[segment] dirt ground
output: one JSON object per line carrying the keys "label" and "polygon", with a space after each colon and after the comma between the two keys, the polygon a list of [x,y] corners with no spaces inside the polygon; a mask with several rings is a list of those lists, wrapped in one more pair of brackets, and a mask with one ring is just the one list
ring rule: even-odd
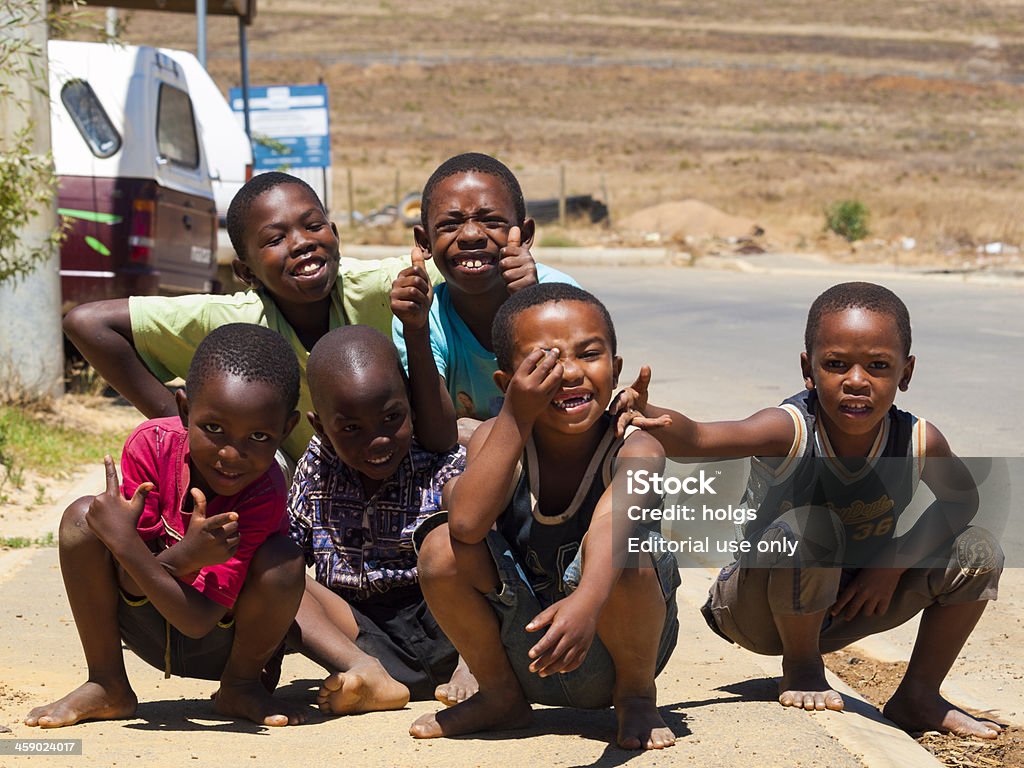
{"label": "dirt ground", "polygon": [[[930,732],[914,735],[918,742],[937,757],[944,765],[953,768],[964,766],[971,768],[986,768],[991,765],[1006,768],[1024,768],[1024,728],[1011,726],[996,740],[991,742],[978,739],[966,739],[946,734]],[[881,708],[895,690],[903,676],[907,666],[905,662],[887,662],[879,661],[854,649],[845,649],[825,656],[827,667],[869,702]],[[967,710],[977,716],[987,716],[983,711]]]}
{"label": "dirt ground", "polygon": [[[978,247],[995,240],[1017,247],[1024,241],[1021,119],[1024,108],[1024,5],[1004,0],[953,3],[826,0],[822,3],[672,0],[638,3],[623,0],[519,1],[424,0],[416,3],[288,0],[262,0],[249,35],[252,84],[325,82],[330,88],[334,209],[343,224],[348,206],[346,170],[352,170],[354,207],[364,212],[394,201],[396,182],[401,193],[419,189],[437,163],[458,151],[479,150],[496,154],[514,168],[530,199],[557,195],[559,166],[565,166],[568,193],[592,193],[611,203],[612,229],[574,226],[561,238],[586,244],[628,242],[634,235],[617,230],[617,221],[656,204],[695,198],[763,227],[771,247],[850,250],[844,240],[822,236],[825,206],[852,197],[868,205],[871,232],[858,257],[976,263]],[[195,49],[195,21],[189,15],[125,12],[127,42]],[[209,68],[224,90],[240,82],[235,20],[210,17]],[[344,233],[346,241],[404,238],[407,234],[358,231]],[[1019,262],[1019,253],[985,255],[982,262]]]}

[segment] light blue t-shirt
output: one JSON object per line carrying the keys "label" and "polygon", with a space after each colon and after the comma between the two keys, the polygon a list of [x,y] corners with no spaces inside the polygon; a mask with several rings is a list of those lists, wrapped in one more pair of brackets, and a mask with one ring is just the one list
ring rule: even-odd
{"label": "light blue t-shirt", "polygon": [[[494,353],[484,348],[455,310],[446,284],[442,283],[434,288],[434,297],[430,310],[429,324],[431,349],[439,375],[444,378],[458,417],[469,417],[483,420],[496,416],[502,406],[503,394],[492,379],[498,365]],[[563,282],[579,287],[578,283],[568,275],[538,263],[536,267],[539,283]],[[402,323],[393,317],[392,326],[393,340],[399,351],[404,366],[408,371],[408,360]]]}

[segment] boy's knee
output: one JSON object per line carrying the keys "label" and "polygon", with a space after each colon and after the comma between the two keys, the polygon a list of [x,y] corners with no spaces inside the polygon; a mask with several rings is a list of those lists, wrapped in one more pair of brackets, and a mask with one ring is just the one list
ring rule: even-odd
{"label": "boy's knee", "polygon": [[59,527],[58,539],[59,545],[63,548],[77,545],[87,541],[99,541],[88,526],[87,515],[94,496],[85,496],[77,499],[69,505],[63,513]]}
{"label": "boy's knee", "polygon": [[649,562],[640,567],[627,567],[622,569],[617,583],[617,587],[633,593],[657,589],[661,595],[661,585],[658,570]]}
{"label": "boy's knee", "polygon": [[842,563],[846,545],[846,538],[844,525],[837,515],[826,507],[804,506],[788,510],[769,524],[761,535],[758,548],[757,567],[793,567],[798,564],[804,568],[828,568]]}
{"label": "boy's knee", "polygon": [[267,539],[256,551],[250,564],[247,580],[258,580],[266,586],[271,586],[286,590],[294,589],[303,590],[305,582],[305,562],[301,548],[285,535],[275,535]]}
{"label": "boy's knee", "polygon": [[424,537],[418,548],[417,569],[421,583],[425,581],[430,582],[453,578],[457,575],[457,567],[448,525],[444,524],[435,528]]}
{"label": "boy's knee", "polygon": [[985,528],[978,526],[971,526],[956,537],[954,541],[954,553],[959,572],[955,580],[959,589],[978,595],[975,599],[984,600],[994,599],[1005,561],[1005,555],[996,537]]}

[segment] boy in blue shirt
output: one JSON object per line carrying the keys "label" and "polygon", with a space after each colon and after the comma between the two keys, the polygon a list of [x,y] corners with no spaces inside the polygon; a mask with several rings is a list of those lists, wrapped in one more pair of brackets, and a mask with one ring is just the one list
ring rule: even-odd
{"label": "boy in blue shirt", "polygon": [[[443,162],[427,181],[422,195],[421,222],[414,230],[416,243],[411,266],[400,272],[392,287],[391,304],[395,317],[391,332],[410,376],[414,410],[418,413],[453,412],[459,419],[459,440],[465,444],[477,424],[499,413],[503,396],[492,377],[497,368],[490,328],[497,311],[511,295],[530,285],[549,282],[577,283],[568,275],[535,262],[530,252],[536,225],[527,215],[522,190],[513,173],[501,162],[485,154],[465,153]],[[446,282],[432,289],[424,260],[431,258]]]}

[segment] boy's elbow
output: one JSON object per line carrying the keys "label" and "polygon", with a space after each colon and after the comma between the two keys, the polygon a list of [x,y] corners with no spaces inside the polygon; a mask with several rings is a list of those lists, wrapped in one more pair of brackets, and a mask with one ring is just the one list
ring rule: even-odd
{"label": "boy's elbow", "polygon": [[75,307],[65,315],[62,321],[62,327],[65,334],[75,345],[81,352],[81,340],[89,334],[89,328],[92,320],[90,307],[87,303]]}
{"label": "boy's elbow", "polygon": [[213,630],[217,623],[217,618],[208,619],[204,617],[195,616],[188,619],[176,627],[181,634],[191,639],[197,640],[203,638]]}
{"label": "boy's elbow", "polygon": [[446,453],[454,449],[458,444],[459,433],[456,425],[454,423],[451,429],[439,430],[432,433],[423,435],[420,439],[421,447],[433,453]]}
{"label": "boy's elbow", "polygon": [[484,540],[489,529],[480,530],[478,526],[471,525],[449,518],[449,534],[452,539],[460,543],[470,545],[478,544]]}
{"label": "boy's elbow", "polygon": [[67,313],[62,322],[63,331],[81,353],[88,359],[93,351],[100,347],[107,332],[115,331],[114,320],[107,306],[108,302],[94,302],[77,306]]}
{"label": "boy's elbow", "polygon": [[221,605],[207,599],[207,604],[196,610],[188,610],[185,616],[181,617],[178,623],[172,622],[180,633],[191,639],[201,639],[213,631],[219,621],[221,621],[226,613],[226,609]]}

